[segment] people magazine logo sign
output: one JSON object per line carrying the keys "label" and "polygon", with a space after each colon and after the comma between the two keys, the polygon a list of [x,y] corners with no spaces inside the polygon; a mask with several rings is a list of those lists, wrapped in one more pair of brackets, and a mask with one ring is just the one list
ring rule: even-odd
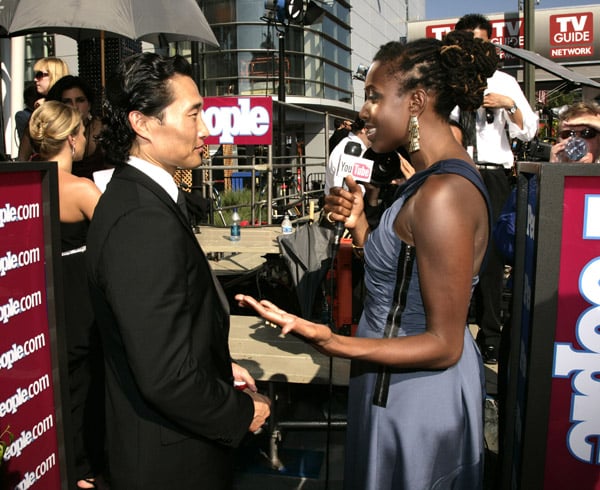
{"label": "people magazine logo sign", "polygon": [[592,12],[585,12],[581,13],[577,13],[558,15],[551,15],[549,19],[550,39],[550,54],[551,58],[557,58],[588,57],[593,56],[594,52],[593,41],[594,43],[594,17]]}
{"label": "people magazine logo sign", "polygon": [[272,108],[273,104],[271,97],[204,97],[203,119],[208,128],[210,136],[204,140],[206,144],[272,145],[273,112]]}
{"label": "people magazine logo sign", "polygon": [[577,475],[579,488],[591,489],[597,488],[600,481],[600,443],[599,439],[600,415],[600,334],[600,242],[600,177],[592,176],[583,177],[572,176],[565,179],[564,200],[564,213],[562,219],[560,270],[557,291],[556,329],[554,335],[554,352],[546,447],[544,489],[557,489],[573,488],[572,475]]}
{"label": "people magazine logo sign", "polygon": [[8,165],[0,173],[0,478],[0,488],[59,490],[61,486],[59,455],[63,450],[59,448],[59,428],[53,386],[58,371],[53,364],[50,339],[56,338],[56,332],[51,333],[51,307],[47,296],[49,261],[47,253],[50,247],[44,232],[48,218],[43,213],[51,204],[45,204],[41,171],[11,171]]}

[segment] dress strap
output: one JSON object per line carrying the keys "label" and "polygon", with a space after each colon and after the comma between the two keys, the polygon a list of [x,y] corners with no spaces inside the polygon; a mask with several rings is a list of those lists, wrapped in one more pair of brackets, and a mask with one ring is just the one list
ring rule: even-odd
{"label": "dress strap", "polygon": [[61,255],[63,257],[71,255],[80,253],[84,253],[86,251],[86,247],[85,245],[75,249],[67,250],[62,252]]}
{"label": "dress strap", "polygon": [[[414,247],[402,242],[397,269],[397,277],[394,295],[395,300],[389,312],[382,339],[394,338],[397,334],[401,323],[401,317],[406,305],[408,289],[412,273],[415,255]],[[382,407],[386,407],[389,389],[390,377],[390,370],[388,366],[380,365],[376,381],[372,404]]]}

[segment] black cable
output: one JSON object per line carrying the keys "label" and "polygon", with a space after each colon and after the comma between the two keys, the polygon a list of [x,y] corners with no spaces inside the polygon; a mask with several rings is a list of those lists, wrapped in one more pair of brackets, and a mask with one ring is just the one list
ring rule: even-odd
{"label": "black cable", "polygon": [[[328,389],[327,419],[326,438],[325,485],[325,490],[328,490],[330,478],[330,454],[332,419],[333,378],[333,357],[329,355]],[[330,305],[328,322],[329,320],[329,326],[334,332],[336,331],[334,321],[334,304],[335,282],[335,261],[339,247],[333,244],[331,246],[331,253],[332,253],[330,266],[329,289]]]}

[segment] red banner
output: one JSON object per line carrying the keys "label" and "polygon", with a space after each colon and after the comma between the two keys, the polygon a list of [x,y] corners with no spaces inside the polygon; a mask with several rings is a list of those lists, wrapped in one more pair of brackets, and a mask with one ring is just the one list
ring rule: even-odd
{"label": "red banner", "polygon": [[273,114],[271,97],[236,97],[204,97],[203,119],[208,128],[210,136],[205,140],[205,144],[272,145]]}
{"label": "red banner", "polygon": [[0,434],[4,433],[1,439],[6,448],[1,462],[5,488],[27,489],[32,488],[57,489],[61,487],[53,382],[46,288],[46,266],[41,172],[0,173],[0,337]]}
{"label": "red banner", "polygon": [[560,263],[552,386],[547,438],[544,489],[562,490],[568,488],[600,490],[600,359],[600,177],[573,177],[565,177]]}
{"label": "red banner", "polygon": [[[595,64],[599,61],[600,39],[598,35],[600,9],[600,5],[589,5],[548,9],[535,9],[534,19],[535,27],[535,52],[559,63],[576,63]],[[486,15],[492,25],[491,42],[524,49],[524,31],[525,21],[523,15],[515,12]],[[458,19],[452,18],[439,20],[409,21],[407,38],[411,41],[423,37],[442,39],[445,34],[453,29]],[[504,67],[520,65],[520,61],[501,51],[500,56],[505,58]]]}

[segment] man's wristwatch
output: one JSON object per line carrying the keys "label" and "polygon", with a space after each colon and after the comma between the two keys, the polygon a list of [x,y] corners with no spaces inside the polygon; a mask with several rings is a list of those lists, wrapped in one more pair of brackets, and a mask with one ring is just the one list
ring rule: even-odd
{"label": "man's wristwatch", "polygon": [[517,105],[513,101],[513,105],[508,110],[509,114],[514,115],[518,109]]}

